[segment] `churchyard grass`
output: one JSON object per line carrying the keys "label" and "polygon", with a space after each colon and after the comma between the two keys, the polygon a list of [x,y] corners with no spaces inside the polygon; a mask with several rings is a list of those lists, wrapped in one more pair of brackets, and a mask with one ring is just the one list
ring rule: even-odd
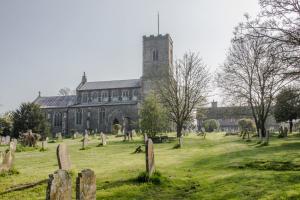
{"label": "churchyard grass", "polygon": [[[292,167],[288,170],[281,168],[282,163],[290,162],[296,165],[300,165],[300,136],[292,136],[286,139],[271,138],[269,146],[258,147],[255,140],[247,143],[237,136],[230,136],[224,137],[224,133],[207,134],[206,139],[192,134],[184,138],[184,145],[182,149],[174,149],[175,142],[154,145],[156,169],[160,172],[163,178],[161,184],[145,183],[140,183],[136,180],[139,174],[145,170],[145,153],[132,154],[136,147],[142,143],[142,138],[137,138],[132,142],[121,142],[122,138],[109,137],[107,146],[96,146],[100,143],[99,139],[90,139],[88,150],[79,150],[82,146],[81,139],[66,139],[62,141],[68,145],[72,166],[72,175],[73,199],[75,199],[75,180],[78,172],[85,168],[89,168],[95,171],[97,179],[97,199],[193,199],[300,199],[300,171],[294,171]],[[59,143],[48,143],[48,151],[38,151],[40,150],[16,152],[15,168],[20,173],[8,176],[0,177],[0,193],[13,186],[38,181],[46,178],[58,168],[56,156],[56,148]],[[46,193],[46,183],[32,188],[0,195],[0,199],[20,199],[24,200],[39,199],[45,199]],[[265,169],[251,167],[255,161],[274,161]],[[0,150],[3,151],[5,147],[1,145]],[[276,164],[276,171],[271,167]]]}

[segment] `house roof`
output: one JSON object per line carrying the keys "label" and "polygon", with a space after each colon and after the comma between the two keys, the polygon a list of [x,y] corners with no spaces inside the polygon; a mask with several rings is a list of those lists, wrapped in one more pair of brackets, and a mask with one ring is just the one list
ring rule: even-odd
{"label": "house roof", "polygon": [[139,87],[141,86],[141,82],[140,79],[130,79],[128,80],[121,80],[103,81],[91,82],[87,82],[78,88],[78,90],[82,91],[85,90],[89,90],[106,89],[123,88],[130,88]]}
{"label": "house roof", "polygon": [[39,97],[33,102],[41,106],[41,108],[61,108],[70,106],[75,104],[76,102],[76,95],[72,95],[68,96],[59,96],[43,97]]}

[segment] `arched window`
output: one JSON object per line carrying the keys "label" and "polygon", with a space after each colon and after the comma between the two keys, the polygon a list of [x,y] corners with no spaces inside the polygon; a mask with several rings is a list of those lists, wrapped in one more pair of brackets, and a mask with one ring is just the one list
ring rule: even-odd
{"label": "arched window", "polygon": [[122,100],[125,101],[129,100],[129,90],[122,90]]}
{"label": "arched window", "polygon": [[106,102],[108,101],[108,91],[102,91],[101,94],[101,100],[99,101]]}
{"label": "arched window", "polygon": [[83,103],[87,103],[88,99],[88,95],[89,94],[85,93],[83,95],[82,101]]}
{"label": "arched window", "polygon": [[76,109],[76,123],[77,125],[81,125],[82,123],[82,109]]}
{"label": "arched window", "polygon": [[92,100],[93,102],[97,101],[98,93],[99,92],[94,91],[92,94]]}
{"label": "arched window", "polygon": [[117,90],[112,90],[112,101],[118,101],[119,99],[119,91]]}
{"label": "arched window", "polygon": [[104,124],[105,118],[105,109],[104,108],[100,108],[99,111],[99,118],[100,124]]}
{"label": "arched window", "polygon": [[138,98],[138,89],[134,89],[132,95],[133,93],[132,98],[132,100],[136,101]]}
{"label": "arched window", "polygon": [[54,126],[58,127],[61,126],[62,126],[62,114],[60,112],[56,112],[58,113],[55,113],[54,118]]}
{"label": "arched window", "polygon": [[154,51],[153,49],[152,55],[153,61],[158,61],[158,51],[156,48]]}

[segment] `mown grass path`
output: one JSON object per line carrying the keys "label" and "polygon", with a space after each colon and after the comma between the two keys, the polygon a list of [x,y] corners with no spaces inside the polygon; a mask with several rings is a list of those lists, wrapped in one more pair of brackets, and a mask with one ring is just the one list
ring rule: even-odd
{"label": "mown grass path", "polygon": [[[155,144],[155,156],[156,168],[164,175],[163,183],[159,185],[144,183],[137,183],[135,179],[139,173],[145,170],[145,154],[132,154],[137,146],[142,143],[142,138],[135,138],[135,142],[122,142],[120,138],[110,137],[107,147],[97,147],[99,140],[93,139],[89,142],[90,149],[80,151],[81,145],[80,139],[73,140],[69,139],[63,141],[68,145],[73,171],[73,194],[75,200],[75,178],[80,170],[89,168],[95,171],[97,178],[97,199],[126,199],[130,200],[139,199],[175,199],[220,199],[224,200],[229,199],[300,199],[300,171],[286,170],[272,170],[272,165],[265,169],[260,169],[248,167],[240,169],[239,166],[258,161],[271,161],[275,163],[289,162],[300,165],[300,137],[292,137],[285,139],[272,138],[269,146],[258,147],[254,141],[246,143],[236,136],[225,137],[220,133],[208,134],[206,139],[192,135],[184,138],[184,149],[173,149],[175,143]],[[0,193],[14,185],[38,181],[46,178],[58,168],[55,151],[58,143],[48,143],[49,150],[44,152],[36,150],[16,153],[15,167],[21,174],[15,175],[0,177]],[[34,188],[13,192],[0,196],[4,200],[20,199],[24,200],[35,199],[45,199],[46,191],[46,183]],[[7,147],[0,147],[1,151]]]}

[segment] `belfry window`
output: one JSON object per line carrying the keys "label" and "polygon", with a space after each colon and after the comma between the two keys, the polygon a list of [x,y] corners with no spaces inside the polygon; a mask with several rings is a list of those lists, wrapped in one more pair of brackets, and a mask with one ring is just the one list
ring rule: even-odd
{"label": "belfry window", "polygon": [[125,101],[129,100],[129,90],[122,90],[122,100]]}
{"label": "belfry window", "polygon": [[82,109],[77,109],[76,112],[76,123],[77,125],[81,125],[82,123]]}
{"label": "belfry window", "polygon": [[156,48],[154,51],[153,49],[152,55],[153,61],[158,61],[158,51]]}

